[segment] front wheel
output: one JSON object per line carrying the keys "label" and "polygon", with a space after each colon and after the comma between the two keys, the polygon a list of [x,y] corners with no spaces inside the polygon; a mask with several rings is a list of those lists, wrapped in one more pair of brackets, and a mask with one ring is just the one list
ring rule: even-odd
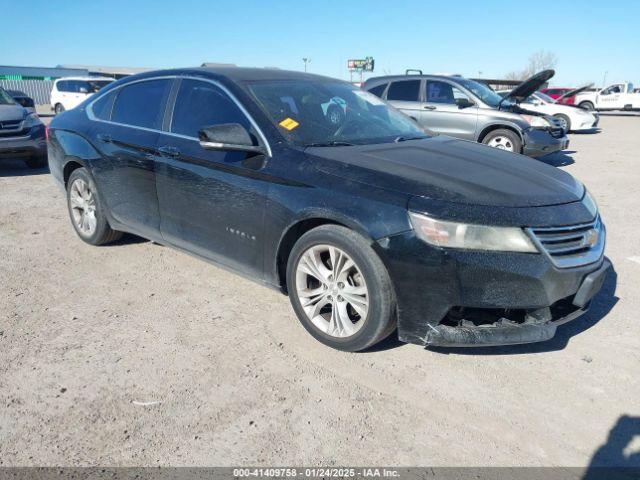
{"label": "front wheel", "polygon": [[557,114],[553,116],[560,121],[561,127],[566,131],[564,132],[569,132],[571,129],[571,122],[570,118],[566,115],[562,114]]}
{"label": "front wheel", "polygon": [[489,146],[503,150],[516,153],[520,153],[522,148],[522,144],[518,135],[513,131],[506,129],[498,129],[492,131],[483,138],[482,143]]}
{"label": "front wheel", "polygon": [[112,242],[122,237],[122,232],[111,229],[104,212],[104,208],[100,200],[94,180],[85,168],[78,168],[72,172],[67,184],[67,201],[70,218],[75,231],[82,240],[92,245],[100,245]]}
{"label": "front wheel", "polygon": [[55,114],[59,114],[65,111],[65,109],[63,105],[59,103],[57,103],[54,108],[54,110]]}
{"label": "front wheel", "polygon": [[346,351],[360,351],[382,340],[392,333],[396,324],[395,311],[395,299],[389,275],[383,263],[367,241],[360,235],[345,227],[334,225],[324,225],[307,232],[296,243],[290,255],[287,267],[287,282],[290,299],[295,312],[305,329],[319,341],[333,348]]}

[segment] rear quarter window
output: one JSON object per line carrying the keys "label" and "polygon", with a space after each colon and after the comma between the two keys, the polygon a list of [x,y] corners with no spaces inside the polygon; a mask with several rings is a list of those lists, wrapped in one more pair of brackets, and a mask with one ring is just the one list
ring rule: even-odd
{"label": "rear quarter window", "polygon": [[94,102],[91,107],[94,117],[95,117],[101,120],[107,120],[107,121],[111,119],[111,114],[115,97],[115,92],[111,92],[104,95]]}
{"label": "rear quarter window", "polygon": [[383,95],[384,91],[388,84],[387,83],[383,83],[383,84],[368,89],[369,92],[381,98]]}

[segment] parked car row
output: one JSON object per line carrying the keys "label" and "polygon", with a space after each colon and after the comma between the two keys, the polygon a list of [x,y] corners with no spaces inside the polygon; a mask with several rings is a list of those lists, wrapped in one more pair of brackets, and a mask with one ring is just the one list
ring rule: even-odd
{"label": "parked car row", "polygon": [[[127,231],[194,254],[288,294],[295,314],[313,337],[334,348],[351,351],[363,350],[396,332],[399,340],[424,345],[467,346],[525,343],[551,339],[559,325],[582,315],[602,285],[610,265],[604,255],[606,231],[596,205],[584,186],[565,171],[512,152],[540,154],[566,147],[566,133],[553,116],[526,111],[518,105],[534,93],[547,73],[521,85],[503,98],[482,84],[456,77],[426,75],[386,77],[367,82],[364,90],[342,81],[299,72],[221,67],[148,72],[113,82],[79,105],[56,116],[49,127],[49,160],[52,176],[66,195],[70,221],[81,240],[93,245],[110,243]],[[424,127],[497,147],[426,133]]]}

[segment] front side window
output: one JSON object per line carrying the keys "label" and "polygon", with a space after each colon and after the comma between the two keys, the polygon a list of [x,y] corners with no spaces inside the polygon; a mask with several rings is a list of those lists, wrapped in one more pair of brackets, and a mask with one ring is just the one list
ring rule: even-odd
{"label": "front side window", "polygon": [[122,87],[119,91],[113,107],[112,116],[112,121],[123,124],[148,128],[159,130],[161,126],[165,101],[171,84],[169,80],[163,79],[138,82]]}
{"label": "front side window", "polygon": [[282,134],[286,140],[294,144],[305,146],[313,145],[322,146],[392,142],[400,138],[423,138],[427,136],[421,128],[410,119],[374,95],[347,83],[331,80],[272,80],[248,83],[248,89],[269,119]]}
{"label": "front side window", "polygon": [[455,99],[452,85],[446,82],[429,80],[427,83],[426,101],[430,103],[451,104],[455,104]]}
{"label": "front side window", "polygon": [[387,100],[404,101],[419,101],[420,97],[420,80],[406,80],[404,81],[397,81],[390,84],[387,94]]}
{"label": "front side window", "polygon": [[176,99],[171,125],[171,132],[198,138],[198,131],[205,127],[222,124],[233,123],[239,123],[250,131],[251,125],[248,119],[224,91],[213,84],[196,80],[186,79],[181,82]]}

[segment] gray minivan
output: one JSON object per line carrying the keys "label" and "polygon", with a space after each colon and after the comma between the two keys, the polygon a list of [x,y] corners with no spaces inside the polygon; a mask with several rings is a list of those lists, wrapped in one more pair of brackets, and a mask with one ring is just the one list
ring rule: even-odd
{"label": "gray minivan", "polygon": [[415,120],[431,132],[479,142],[498,148],[534,157],[538,157],[567,148],[568,142],[565,131],[556,119],[523,109],[517,105],[517,100],[527,98],[554,74],[553,70],[546,70],[535,75],[512,90],[508,96],[503,98],[486,85],[476,81],[457,76],[411,74],[370,78],[366,81],[363,88],[385,100]]}

